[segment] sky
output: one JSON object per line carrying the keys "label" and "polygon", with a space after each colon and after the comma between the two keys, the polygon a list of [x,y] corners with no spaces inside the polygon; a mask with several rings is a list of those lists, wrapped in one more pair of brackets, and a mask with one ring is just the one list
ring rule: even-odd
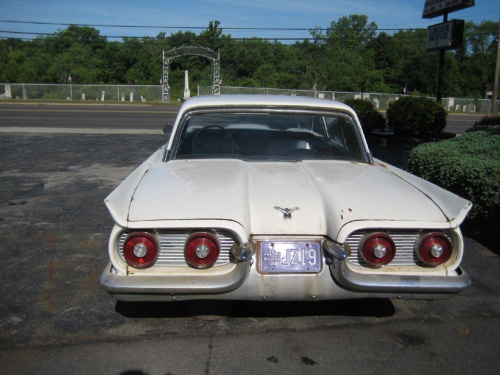
{"label": "sky", "polygon": [[[180,30],[184,31],[189,30],[197,34],[207,27],[210,21],[218,20],[224,34],[230,34],[234,38],[306,38],[311,36],[308,30],[318,27],[327,28],[331,22],[352,14],[363,14],[368,16],[368,21],[376,23],[379,29],[393,29],[426,28],[430,25],[442,22],[443,16],[432,19],[423,19],[422,14],[425,0],[0,0],[0,38],[4,39],[10,37],[32,39],[38,35],[26,33],[45,33],[49,34],[66,29],[68,24],[92,25],[111,41],[121,39],[113,37],[155,37],[161,32],[166,32],[167,36]],[[475,6],[449,14],[449,19],[462,19],[479,23],[485,20],[498,22],[500,17],[500,0],[475,0]],[[231,29],[233,28],[272,28],[267,30]],[[273,28],[288,28],[304,30],[277,30]]]}

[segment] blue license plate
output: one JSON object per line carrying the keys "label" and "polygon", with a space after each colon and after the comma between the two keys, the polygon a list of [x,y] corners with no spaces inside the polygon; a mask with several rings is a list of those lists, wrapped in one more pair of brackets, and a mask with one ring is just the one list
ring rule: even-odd
{"label": "blue license plate", "polygon": [[321,247],[319,242],[286,242],[264,241],[260,243],[259,249],[260,271],[263,273],[317,273],[321,271],[322,266]]}

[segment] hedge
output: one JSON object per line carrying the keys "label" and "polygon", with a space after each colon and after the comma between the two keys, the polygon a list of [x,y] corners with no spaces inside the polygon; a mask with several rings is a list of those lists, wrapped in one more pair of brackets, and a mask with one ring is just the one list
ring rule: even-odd
{"label": "hedge", "polygon": [[456,194],[472,201],[474,205],[468,218],[477,223],[500,219],[500,135],[482,131],[478,131],[464,134],[455,138],[435,143],[428,143],[417,146],[410,152],[406,161],[406,170],[438,185]]}
{"label": "hedge", "polygon": [[360,99],[347,99],[343,102],[353,108],[357,115],[359,119],[362,126],[363,130],[366,134],[375,129],[384,129],[386,120],[382,114],[378,112],[374,105],[370,102],[366,100]]}
{"label": "hedge", "polygon": [[423,97],[403,97],[391,104],[387,110],[387,117],[389,126],[393,128],[396,135],[409,136],[424,136],[429,133],[440,133],[446,126],[446,121],[447,113],[444,107],[434,100]]}
{"label": "hedge", "polygon": [[500,134],[500,116],[498,115],[490,115],[484,117],[479,121],[475,123],[473,127],[467,130],[467,132],[479,131],[483,130],[491,132],[491,133]]}

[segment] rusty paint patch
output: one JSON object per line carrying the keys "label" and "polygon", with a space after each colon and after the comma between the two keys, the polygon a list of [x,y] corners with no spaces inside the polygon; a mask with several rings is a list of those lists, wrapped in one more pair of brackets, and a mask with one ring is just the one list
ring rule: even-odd
{"label": "rusty paint patch", "polygon": [[383,168],[388,169],[388,166],[385,164],[378,162],[376,162],[377,165]]}

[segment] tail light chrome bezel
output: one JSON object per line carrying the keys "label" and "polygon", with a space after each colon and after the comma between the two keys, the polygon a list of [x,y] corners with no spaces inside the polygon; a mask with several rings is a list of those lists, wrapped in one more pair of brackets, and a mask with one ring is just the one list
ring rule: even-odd
{"label": "tail light chrome bezel", "polygon": [[145,232],[133,232],[127,236],[124,243],[123,250],[124,259],[129,266],[139,269],[149,268],[154,265],[158,257],[158,251],[159,247],[156,239],[152,234]]}
{"label": "tail light chrome bezel", "polygon": [[217,261],[220,251],[220,245],[218,239],[214,234],[207,232],[197,232],[190,235],[186,241],[185,248],[185,259],[187,264],[191,267],[199,269],[204,269],[212,267]]}
{"label": "tail light chrome bezel", "polygon": [[379,268],[390,263],[394,259],[396,252],[396,247],[391,237],[387,233],[381,232],[375,232],[373,233],[369,233],[362,238],[360,243],[361,255],[367,264],[374,267]]}
{"label": "tail light chrome bezel", "polygon": [[420,235],[418,241],[415,245],[415,252],[421,262],[428,266],[435,267],[448,262],[452,258],[453,252],[453,244],[450,238],[445,234],[441,232],[432,232],[428,233],[424,233]]}

